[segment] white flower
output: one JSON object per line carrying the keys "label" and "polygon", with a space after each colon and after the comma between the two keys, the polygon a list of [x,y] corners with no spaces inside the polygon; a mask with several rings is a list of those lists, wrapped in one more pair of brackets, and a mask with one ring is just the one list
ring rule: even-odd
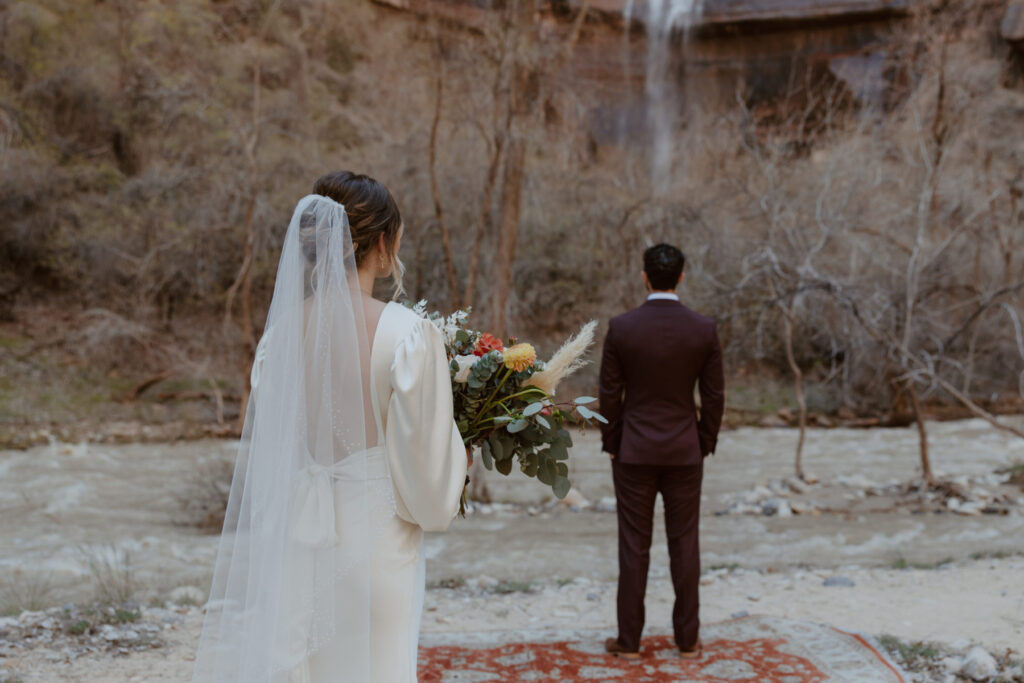
{"label": "white flower", "polygon": [[470,312],[466,310],[458,310],[446,318],[438,312],[428,312],[428,301],[424,299],[419,301],[412,307],[412,311],[420,317],[431,321],[434,326],[442,333],[446,346],[450,347],[455,344],[457,334],[464,324]]}
{"label": "white flower", "polygon": [[459,369],[454,379],[455,382],[460,383],[466,383],[468,380],[470,372],[478,357],[474,355],[462,355],[454,357]]}
{"label": "white flower", "polygon": [[437,323],[443,334],[447,346],[451,346],[455,343],[457,334],[462,327],[462,325],[468,316],[468,312],[463,310],[459,310],[442,320],[438,320]]}

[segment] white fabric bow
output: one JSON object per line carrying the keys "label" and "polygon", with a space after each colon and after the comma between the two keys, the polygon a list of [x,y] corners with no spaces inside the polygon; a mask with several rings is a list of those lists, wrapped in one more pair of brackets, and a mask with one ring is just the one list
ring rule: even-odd
{"label": "white fabric bow", "polygon": [[321,548],[335,544],[337,540],[336,531],[333,486],[334,474],[332,469],[316,463],[312,463],[306,466],[297,479],[296,490],[293,536],[296,541],[305,545]]}

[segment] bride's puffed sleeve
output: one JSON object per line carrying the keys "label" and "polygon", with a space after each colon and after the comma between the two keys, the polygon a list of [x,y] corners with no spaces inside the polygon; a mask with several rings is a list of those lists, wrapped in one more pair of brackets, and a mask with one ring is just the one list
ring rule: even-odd
{"label": "bride's puffed sleeve", "polygon": [[453,417],[453,401],[448,363],[441,333],[429,320],[417,321],[409,335],[397,347],[391,370],[392,395],[390,401],[385,438],[398,515],[407,521],[417,524],[427,531],[442,531],[448,528],[458,509],[467,469],[465,449]]}

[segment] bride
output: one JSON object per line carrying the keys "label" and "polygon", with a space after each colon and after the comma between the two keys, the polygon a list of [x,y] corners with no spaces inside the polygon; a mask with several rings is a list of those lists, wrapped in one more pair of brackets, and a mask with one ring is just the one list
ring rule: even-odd
{"label": "bride", "polygon": [[440,331],[400,304],[380,302],[371,296],[375,279],[394,276],[396,297],[401,293],[402,265],[398,257],[403,227],[397,205],[385,186],[367,176],[338,171],[322,177],[296,207],[285,238],[267,323],[252,368],[252,387],[194,673],[193,681],[290,683],[415,681],[419,630],[425,584],[422,532],[446,530],[456,513],[467,469],[466,455],[454,421],[449,371]]}

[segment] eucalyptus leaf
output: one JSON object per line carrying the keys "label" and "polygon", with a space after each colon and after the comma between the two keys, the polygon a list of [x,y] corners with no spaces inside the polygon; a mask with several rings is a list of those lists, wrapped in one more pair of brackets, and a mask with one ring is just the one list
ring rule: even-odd
{"label": "eucalyptus leaf", "polygon": [[502,441],[497,437],[496,433],[492,433],[488,439],[488,444],[490,445],[492,454],[495,460],[499,462],[505,459],[504,451]]}
{"label": "eucalyptus leaf", "polygon": [[564,499],[568,493],[571,487],[570,481],[564,476],[557,476],[552,486],[552,491],[558,499]]}
{"label": "eucalyptus leaf", "polygon": [[494,461],[491,448],[489,441],[484,441],[481,447],[481,459],[486,469],[493,470],[494,466]]}
{"label": "eucalyptus leaf", "polygon": [[516,442],[514,437],[504,432],[498,433],[498,439],[502,448],[502,460],[511,460],[516,451]]}
{"label": "eucalyptus leaf", "polygon": [[558,476],[566,478],[568,477],[568,465],[563,462],[559,462],[555,465]]}
{"label": "eucalyptus leaf", "polygon": [[584,406],[580,405],[575,408],[585,419],[593,419],[603,423],[608,424],[608,420],[598,413]]}
{"label": "eucalyptus leaf", "polygon": [[536,415],[536,421],[550,431],[551,427],[549,421],[545,417],[541,415]]}
{"label": "eucalyptus leaf", "polygon": [[539,413],[543,410],[544,406],[543,402],[538,401],[530,404],[523,410],[523,417],[529,417],[535,415]]}
{"label": "eucalyptus leaf", "polygon": [[577,406],[592,403],[599,399],[593,397],[587,396],[582,396],[577,398],[576,398],[574,402]]}
{"label": "eucalyptus leaf", "polygon": [[526,420],[520,419],[515,421],[508,425],[507,429],[509,433],[513,434],[521,432],[527,428],[530,423]]}
{"label": "eucalyptus leaf", "polygon": [[568,459],[569,455],[567,447],[560,441],[552,443],[549,450],[550,456],[555,460],[559,461]]}
{"label": "eucalyptus leaf", "polygon": [[508,458],[503,460],[497,460],[495,463],[495,467],[498,472],[506,476],[510,474],[512,466],[512,458]]}
{"label": "eucalyptus leaf", "polygon": [[538,480],[547,485],[552,486],[555,482],[557,474],[553,461],[549,459],[545,459],[540,465],[537,470],[537,476]]}

